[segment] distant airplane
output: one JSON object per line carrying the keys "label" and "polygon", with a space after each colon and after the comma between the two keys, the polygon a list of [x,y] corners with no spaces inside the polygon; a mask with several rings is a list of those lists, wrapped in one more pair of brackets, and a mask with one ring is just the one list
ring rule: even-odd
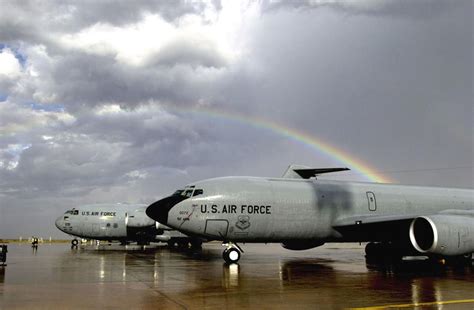
{"label": "distant airplane", "polygon": [[303,250],[313,248],[328,242],[369,242],[366,248],[367,257],[379,257],[387,255],[400,260],[403,256],[420,255],[450,258],[457,261],[471,259],[474,251],[474,191],[469,189],[457,189],[339,181],[317,180],[316,175],[350,169],[346,168],[316,169],[292,164],[281,178],[243,177],[227,177],[204,180],[189,185],[170,196],[155,202],[146,209],[146,214],[151,218],[186,234],[203,238],[223,241],[226,248],[223,253],[224,259],[230,263],[237,262],[243,252],[236,242],[279,242],[285,248],[292,250]]}
{"label": "distant airplane", "polygon": [[[55,224],[58,229],[68,234],[81,238],[88,239],[113,241],[117,240],[123,243],[132,242],[136,242],[141,245],[153,242],[166,242],[170,245],[178,245],[182,246],[190,244],[195,247],[200,247],[203,240],[199,238],[192,238],[155,221],[147,216],[145,212],[147,205],[143,204],[93,204],[89,205],[85,205],[67,211],[62,215],[56,219]],[[72,245],[78,245],[78,240],[73,238]]]}

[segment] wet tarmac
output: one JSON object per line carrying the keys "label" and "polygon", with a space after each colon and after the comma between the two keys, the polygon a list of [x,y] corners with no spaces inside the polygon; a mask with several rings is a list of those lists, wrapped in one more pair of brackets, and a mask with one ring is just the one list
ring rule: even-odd
{"label": "wet tarmac", "polygon": [[250,244],[242,245],[245,252],[239,264],[227,265],[222,262],[222,246],[218,243],[204,244],[202,251],[179,250],[160,247],[144,250],[134,247],[126,249],[117,245],[71,249],[68,244],[40,245],[36,252],[28,245],[8,244],[7,266],[0,269],[0,309],[30,308],[53,309],[127,308],[154,309],[237,309],[242,308],[265,309],[298,309],[389,308],[443,309],[474,309],[474,269],[473,265],[455,268],[419,261],[410,261],[394,266],[389,264],[367,265],[363,255],[363,245],[330,245],[307,251],[288,251],[277,245]]}

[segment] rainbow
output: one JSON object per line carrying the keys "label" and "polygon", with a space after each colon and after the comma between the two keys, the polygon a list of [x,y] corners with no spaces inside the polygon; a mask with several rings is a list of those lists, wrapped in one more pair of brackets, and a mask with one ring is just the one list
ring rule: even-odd
{"label": "rainbow", "polygon": [[281,136],[310,148],[311,149],[330,158],[346,165],[352,170],[361,175],[369,181],[380,183],[392,183],[392,180],[378,172],[372,167],[365,163],[361,160],[337,147],[297,129],[287,127],[272,121],[266,119],[248,116],[234,112],[230,113],[225,111],[205,107],[185,108],[165,105],[166,110],[174,111],[178,113],[197,115],[201,115],[213,118],[229,120],[251,126],[255,128],[270,131],[277,135]]}

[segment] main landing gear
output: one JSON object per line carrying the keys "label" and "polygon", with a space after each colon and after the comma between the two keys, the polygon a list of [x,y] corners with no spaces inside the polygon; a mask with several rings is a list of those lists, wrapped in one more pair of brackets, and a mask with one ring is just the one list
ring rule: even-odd
{"label": "main landing gear", "polygon": [[394,262],[400,262],[402,259],[402,250],[391,244],[387,243],[379,243],[371,242],[366,245],[365,250],[366,256],[366,260],[370,262],[385,262],[389,261]]}
{"label": "main landing gear", "polygon": [[230,242],[226,243],[222,243],[226,248],[223,252],[223,259],[224,259],[226,263],[230,264],[237,263],[239,260],[243,251],[237,244]]}

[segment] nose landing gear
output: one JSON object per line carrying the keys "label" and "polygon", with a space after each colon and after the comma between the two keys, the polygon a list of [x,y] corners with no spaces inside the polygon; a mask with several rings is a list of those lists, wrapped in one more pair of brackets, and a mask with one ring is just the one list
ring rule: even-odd
{"label": "nose landing gear", "polygon": [[237,263],[239,260],[243,251],[238,245],[231,242],[227,243],[223,243],[223,244],[226,248],[223,252],[223,259],[224,259],[226,263],[230,264]]}

